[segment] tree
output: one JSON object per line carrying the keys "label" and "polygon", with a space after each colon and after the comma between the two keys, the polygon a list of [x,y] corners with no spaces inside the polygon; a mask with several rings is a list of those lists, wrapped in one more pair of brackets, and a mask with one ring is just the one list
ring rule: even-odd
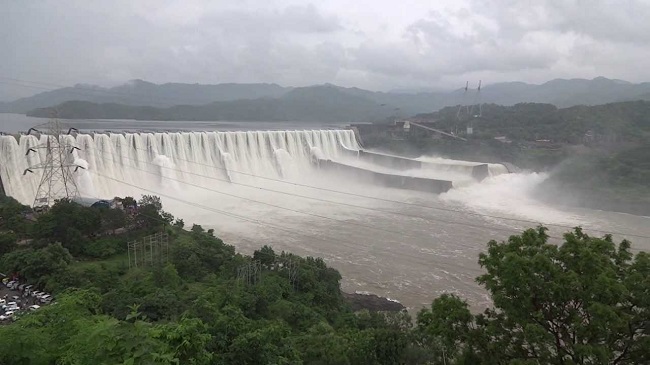
{"label": "tree", "polygon": [[265,245],[259,250],[254,251],[253,256],[253,260],[259,260],[261,264],[267,268],[271,268],[274,263],[275,265],[276,255],[273,249],[269,246]]}
{"label": "tree", "polygon": [[191,231],[195,233],[201,233],[205,232],[202,226],[201,225],[193,224],[191,228]]}
{"label": "tree", "polygon": [[46,242],[60,242],[75,255],[81,253],[83,247],[87,241],[87,237],[94,236],[101,232],[101,218],[99,210],[94,208],[84,207],[74,202],[63,199],[56,202],[48,212],[40,216],[32,228],[32,233],[35,238],[40,239]]}
{"label": "tree", "polygon": [[122,199],[122,204],[124,208],[136,208],[137,206],[137,202],[133,197],[127,196]]}
{"label": "tree", "polygon": [[[565,242],[559,247],[549,243],[545,228],[541,227],[536,230],[529,230],[502,243],[490,241],[487,253],[480,255],[479,264],[488,271],[477,279],[490,292],[497,312],[489,312],[477,318],[480,330],[494,338],[495,331],[505,332],[507,341],[500,350],[510,359],[534,359],[542,363],[575,364],[637,364],[650,362],[650,334],[648,326],[650,318],[650,257],[644,251],[634,256],[630,251],[630,244],[627,240],[615,245],[610,236],[594,238],[588,236],[579,229],[564,235]],[[482,342],[484,349],[489,340],[484,338]]]}
{"label": "tree", "polygon": [[157,212],[160,212],[162,209],[162,203],[160,197],[152,195],[143,195],[139,202],[138,203],[141,207],[144,206],[150,205],[154,207]]}
{"label": "tree", "polygon": [[467,348],[467,344],[470,343],[470,332],[473,327],[473,317],[466,302],[455,295],[451,294],[444,294],[440,297],[435,299],[432,303],[430,309],[424,309],[419,312],[417,316],[417,331],[416,336],[421,344],[432,350],[431,353],[438,363],[442,363],[446,362],[448,358],[458,358]]}
{"label": "tree", "polygon": [[43,282],[48,276],[60,273],[71,263],[72,257],[67,249],[58,243],[54,243],[40,249],[35,250],[31,248],[17,250],[4,255],[0,261],[0,268],[8,272],[15,272],[34,283]]}
{"label": "tree", "polygon": [[25,236],[27,233],[28,227],[26,215],[31,212],[30,208],[21,204],[13,198],[6,196],[0,196],[0,230],[12,231],[21,236]]}
{"label": "tree", "polygon": [[151,230],[165,225],[169,225],[173,222],[174,218],[172,215],[162,210],[162,203],[160,197],[151,195],[144,195],[139,202],[138,217],[137,221],[139,226],[147,230]]}
{"label": "tree", "polygon": [[165,325],[160,327],[159,336],[174,349],[176,358],[178,358],[179,364],[198,365],[208,365],[213,358],[213,354],[209,352],[207,348],[212,338],[208,331],[208,326],[199,319],[183,316],[178,322]]}
{"label": "tree", "polygon": [[4,255],[6,253],[13,251],[17,246],[17,237],[14,233],[8,232],[0,232],[0,256]]}
{"label": "tree", "polygon": [[125,212],[119,209],[100,209],[102,225],[103,230],[115,232],[116,229],[124,227],[126,224],[126,216]]}

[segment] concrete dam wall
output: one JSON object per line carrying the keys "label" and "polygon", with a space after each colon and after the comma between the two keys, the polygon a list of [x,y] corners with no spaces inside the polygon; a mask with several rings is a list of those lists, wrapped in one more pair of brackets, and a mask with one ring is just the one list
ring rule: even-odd
{"label": "concrete dam wall", "polygon": [[431,162],[426,162],[408,158],[361,150],[359,151],[350,151],[347,153],[353,153],[357,155],[360,160],[387,168],[398,170],[411,170],[427,168],[447,169],[465,173],[472,176],[476,181],[481,181],[490,175],[489,169],[489,165],[484,163],[479,163],[466,165],[456,164],[447,164]]}
{"label": "concrete dam wall", "polygon": [[453,185],[451,181],[424,178],[389,174],[376,172],[361,168],[344,164],[330,160],[320,159],[317,162],[319,168],[343,174],[355,180],[395,188],[419,191],[437,194],[444,193],[451,189]]}

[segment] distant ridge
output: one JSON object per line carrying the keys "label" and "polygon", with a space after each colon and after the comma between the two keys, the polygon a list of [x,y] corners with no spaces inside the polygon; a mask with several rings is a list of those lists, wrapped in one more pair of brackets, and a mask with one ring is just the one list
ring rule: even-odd
{"label": "distant ridge", "polygon": [[[179,112],[185,110],[182,106],[200,106],[199,109],[220,108],[220,114],[234,116],[239,120],[247,116],[269,120],[302,114],[296,110],[317,110],[330,107],[333,114],[340,115],[343,110],[348,112],[346,120],[361,121],[379,116],[404,116],[435,111],[450,106],[472,102],[473,89],[466,94],[462,88],[453,91],[408,93],[406,89],[398,92],[375,92],[354,87],[347,88],[329,84],[296,88],[270,84],[236,84],[232,83],[212,85],[174,83],[156,84],[141,80],[133,80],[123,85],[107,88],[89,85],[79,85],[48,91],[14,101],[0,104],[0,112],[27,113],[40,116],[43,112],[35,110],[57,106],[62,107],[81,104],[70,104],[70,101],[143,107],[170,108]],[[520,82],[484,83],[479,100],[483,103],[492,103],[506,106],[524,102],[547,103],[562,107],[581,105],[596,105],[621,101],[650,100],[650,82],[636,84],[621,80],[598,77],[593,79],[555,79],[539,85]],[[112,111],[119,108],[104,108],[101,118],[119,118]]]}
{"label": "distant ridge", "polygon": [[227,101],[266,98],[276,98],[281,96],[292,89],[273,84],[225,84],[209,85],[174,83],[156,84],[140,80],[132,80],[122,85],[110,88],[105,88],[93,85],[86,85],[78,84],[74,86],[57,89],[40,93],[30,97],[22,98],[12,102],[0,103],[0,112],[8,112],[22,114],[34,109],[54,106],[69,101],[85,101],[97,103],[112,103],[128,105],[166,107],[177,105],[200,105],[218,101]]}
{"label": "distant ridge", "polygon": [[[149,106],[135,106],[112,103],[96,103],[85,101],[69,101],[56,106],[57,116],[67,119],[128,119],[151,120],[194,120],[209,121],[218,120],[241,121],[276,121],[341,122],[370,121],[388,117],[388,109],[368,99],[348,94],[335,87],[327,86],[296,88],[277,98],[263,98],[247,100],[220,101],[202,105],[182,105],[160,108]],[[36,109],[27,113],[29,116],[42,117],[50,117],[53,107]]]}

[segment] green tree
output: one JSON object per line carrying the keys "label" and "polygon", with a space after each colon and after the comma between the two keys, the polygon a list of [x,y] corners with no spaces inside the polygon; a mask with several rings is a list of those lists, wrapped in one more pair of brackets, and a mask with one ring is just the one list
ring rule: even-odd
{"label": "green tree", "polygon": [[141,199],[138,203],[139,207],[138,209],[137,222],[138,226],[146,230],[156,230],[165,225],[169,225],[173,222],[174,218],[172,215],[164,211],[160,197],[151,195],[143,195]]}
{"label": "green tree", "polygon": [[253,260],[259,260],[261,264],[267,268],[272,267],[275,263],[276,258],[276,254],[270,246],[265,245],[259,250],[254,251],[253,256]]}
{"label": "green tree", "polygon": [[77,255],[83,251],[83,247],[88,241],[88,237],[92,237],[101,232],[101,218],[99,210],[94,208],[84,207],[74,202],[65,199],[57,201],[48,212],[39,216],[37,221],[32,228],[32,234],[36,238],[46,242],[61,242],[63,246],[69,249],[72,254]]}
{"label": "green tree", "polygon": [[139,202],[138,203],[140,207],[148,205],[150,205],[155,208],[155,210],[159,212],[162,211],[163,206],[160,197],[152,195],[143,195]]}
{"label": "green tree", "polygon": [[13,251],[17,246],[17,235],[11,232],[0,232],[0,256],[4,255],[6,253]]}
{"label": "green tree", "polygon": [[28,222],[26,218],[27,214],[31,213],[31,209],[28,207],[21,204],[13,198],[6,196],[0,196],[0,231],[10,231],[16,233],[17,235],[24,236],[28,234]]}
{"label": "green tree", "polygon": [[100,212],[101,216],[102,228],[104,231],[108,231],[115,232],[116,229],[123,228],[126,224],[126,215],[124,211],[120,209],[101,209]]}
{"label": "green tree", "polygon": [[4,255],[0,261],[0,268],[6,272],[18,273],[26,279],[34,283],[45,282],[49,276],[58,274],[64,271],[67,266],[71,263],[72,257],[67,249],[58,243],[54,243],[40,249],[36,249],[29,248],[17,250]]}
{"label": "green tree", "polygon": [[[634,256],[630,251],[630,244],[627,240],[615,245],[610,235],[600,238],[589,237],[579,229],[564,235],[565,242],[558,246],[549,243],[545,227],[529,230],[502,243],[490,241],[487,253],[480,255],[479,264],[488,271],[477,279],[490,293],[497,311],[477,319],[486,334],[506,333],[507,342],[502,345],[501,351],[510,359],[533,359],[542,363],[575,364],[638,364],[650,362],[650,334],[648,330],[650,303],[648,291],[650,287],[650,257],[644,251]],[[483,339],[484,346],[490,340]]]}
{"label": "green tree", "polygon": [[473,317],[466,302],[455,295],[451,294],[444,294],[432,302],[430,309],[424,309],[419,312],[417,316],[417,329],[416,336],[421,344],[431,350],[431,354],[437,362],[443,363],[450,359],[457,358],[466,350],[470,351],[471,341],[470,334],[473,327]]}

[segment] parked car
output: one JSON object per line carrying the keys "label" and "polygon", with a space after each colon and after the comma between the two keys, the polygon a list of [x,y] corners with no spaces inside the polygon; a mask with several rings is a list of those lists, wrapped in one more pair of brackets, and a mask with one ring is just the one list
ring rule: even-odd
{"label": "parked car", "polygon": [[0,315],[0,321],[2,321],[7,320],[12,318],[15,312],[9,311],[4,314],[5,315]]}
{"label": "parked car", "polygon": [[52,296],[50,295],[45,295],[41,297],[40,296],[40,301],[43,303],[47,303],[51,302],[52,298]]}
{"label": "parked car", "polygon": [[16,282],[14,281],[10,281],[5,284],[7,286],[5,287],[10,287]]}
{"label": "parked car", "polygon": [[29,310],[34,311],[40,308],[40,306],[38,305],[31,305],[30,307],[29,305]]}

